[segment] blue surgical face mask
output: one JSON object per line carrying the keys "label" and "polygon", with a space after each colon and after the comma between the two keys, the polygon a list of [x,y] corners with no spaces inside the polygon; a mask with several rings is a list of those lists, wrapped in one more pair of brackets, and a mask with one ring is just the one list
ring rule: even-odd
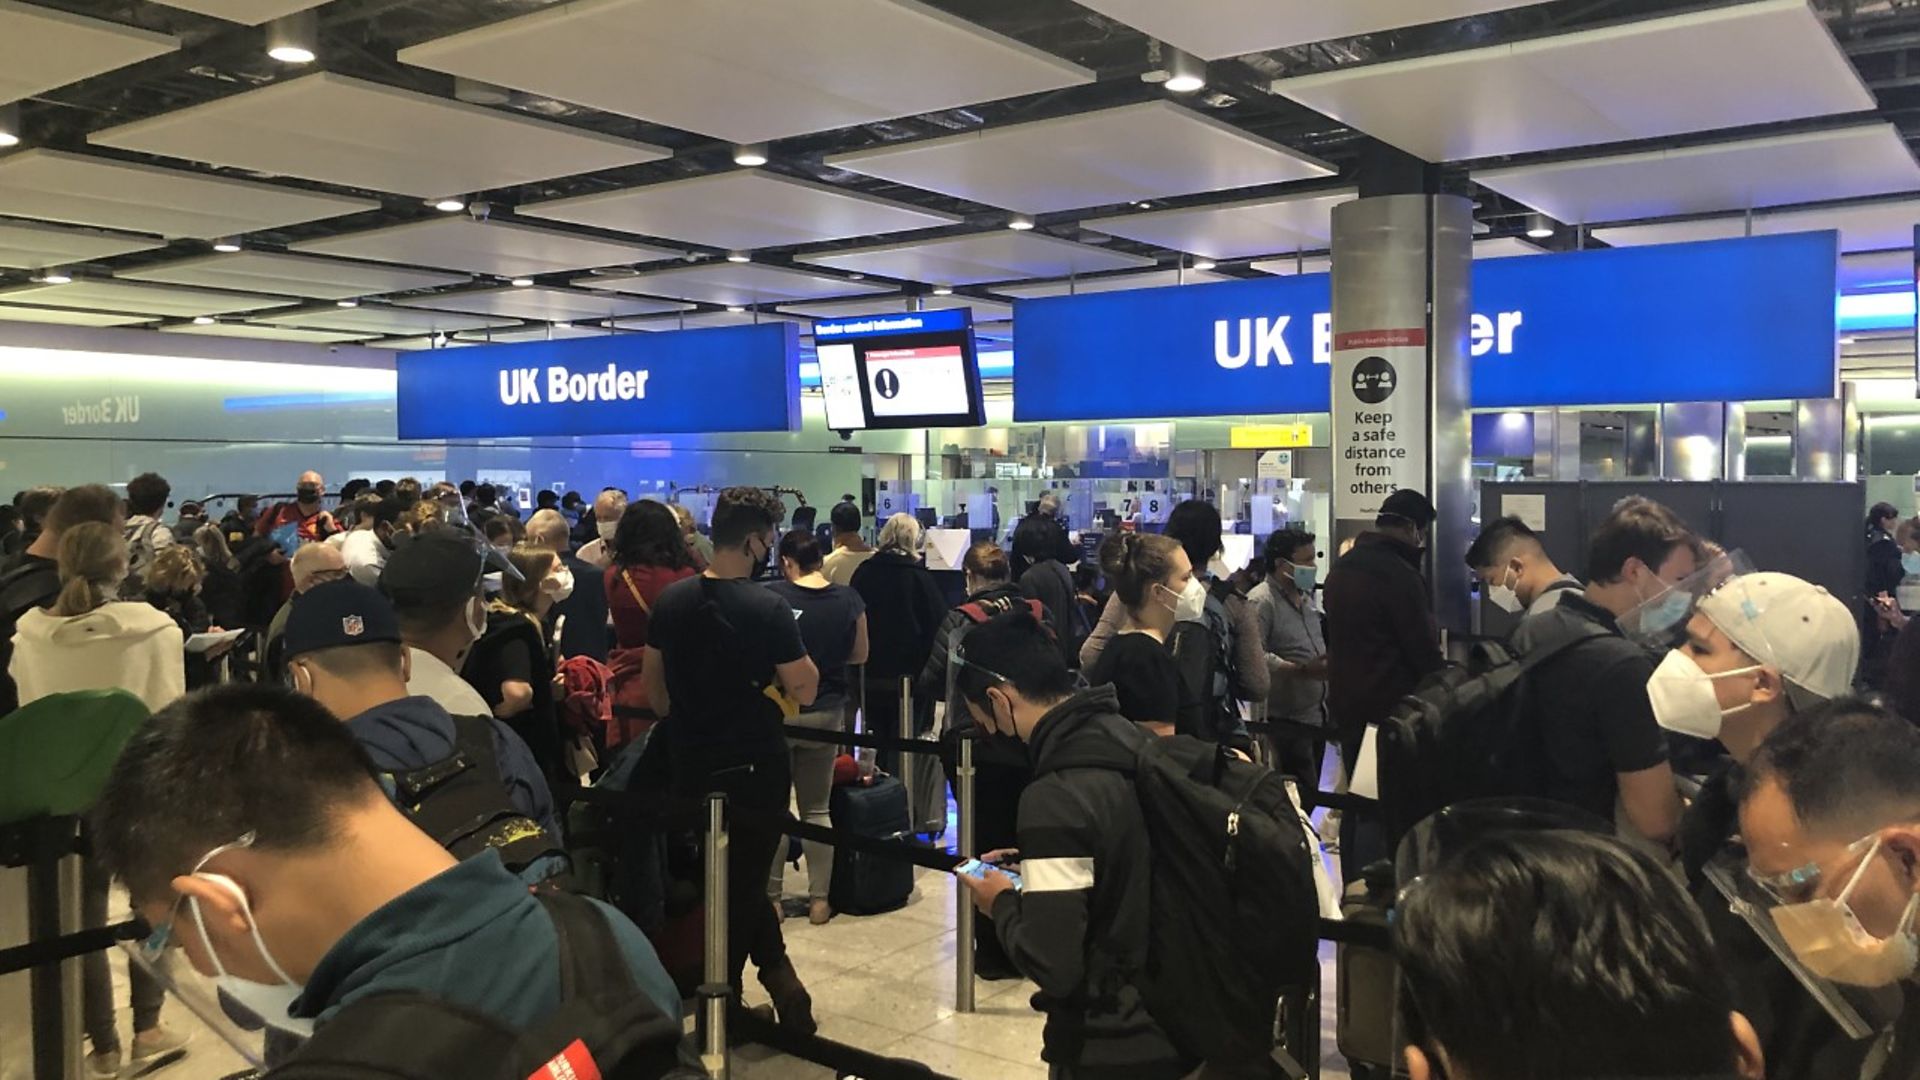
{"label": "blue surgical face mask", "polygon": [[1317,567],[1295,565],[1292,571],[1292,575],[1295,586],[1304,593],[1311,593],[1315,586],[1317,575]]}
{"label": "blue surgical face mask", "polygon": [[1902,554],[1901,561],[1903,572],[1908,576],[1920,576],[1920,552],[1907,552]]}
{"label": "blue surgical face mask", "polygon": [[1678,626],[1689,617],[1693,604],[1693,597],[1690,591],[1671,587],[1646,604],[1640,625],[1643,631],[1654,633],[1662,633]]}

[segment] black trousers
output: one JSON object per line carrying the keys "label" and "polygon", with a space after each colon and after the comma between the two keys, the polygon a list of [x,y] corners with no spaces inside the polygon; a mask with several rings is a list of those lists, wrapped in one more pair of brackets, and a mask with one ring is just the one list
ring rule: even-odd
{"label": "black trousers", "polygon": [[[762,973],[788,964],[780,922],[766,895],[767,873],[775,854],[786,842],[783,833],[730,813],[728,825],[728,882],[727,911],[730,982],[740,988],[745,964],[749,956]],[[759,815],[783,815],[788,811],[791,780],[789,757],[784,747],[745,756],[735,751],[675,751],[675,787],[681,794],[699,797],[716,791],[727,795],[730,806]]]}

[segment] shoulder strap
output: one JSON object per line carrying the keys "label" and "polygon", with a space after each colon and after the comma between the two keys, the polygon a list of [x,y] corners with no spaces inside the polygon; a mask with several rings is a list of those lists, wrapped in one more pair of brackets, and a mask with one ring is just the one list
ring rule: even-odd
{"label": "shoulder strap", "polygon": [[479,1011],[413,991],[390,991],[371,994],[351,1002],[270,1074],[278,1080],[333,1080],[345,1076],[381,1077],[396,1080],[429,1080],[452,1076],[483,1078],[496,1076],[514,1055],[519,1034]]}
{"label": "shoulder strap", "polygon": [[630,576],[631,568],[622,567],[619,575],[643,613],[650,614],[650,606],[645,600]]}
{"label": "shoulder strap", "polygon": [[1578,619],[1578,626],[1567,628],[1563,635],[1558,635],[1535,647],[1519,660],[1519,674],[1525,675],[1537,667],[1587,641],[1609,636],[1609,631],[1585,619]]}
{"label": "shoulder strap", "polygon": [[1024,598],[1024,602],[1035,619],[1044,627],[1050,627],[1050,619],[1049,614],[1043,602],[1035,598]]}
{"label": "shoulder strap", "polygon": [[552,922],[557,936],[563,1002],[605,993],[635,994],[638,990],[621,948],[603,912],[583,896],[562,892],[543,892],[537,896]]}
{"label": "shoulder strap", "polygon": [[984,607],[979,601],[964,603],[957,608],[967,619],[976,624],[985,623],[989,618]]}

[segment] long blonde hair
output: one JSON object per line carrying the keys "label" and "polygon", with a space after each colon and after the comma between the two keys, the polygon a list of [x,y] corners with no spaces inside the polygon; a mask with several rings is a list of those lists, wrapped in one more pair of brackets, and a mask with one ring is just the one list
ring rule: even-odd
{"label": "long blonde hair", "polygon": [[894,552],[912,556],[918,554],[921,538],[921,526],[913,516],[905,513],[896,513],[885,522],[878,538],[878,550],[885,552]]}
{"label": "long blonde hair", "polygon": [[84,522],[65,529],[61,534],[57,552],[58,572],[62,588],[49,613],[58,616],[71,616],[87,613],[116,598],[119,586],[128,573],[128,552],[122,531],[113,525],[99,522]]}
{"label": "long blonde hair", "polygon": [[504,573],[498,600],[502,605],[525,614],[534,615],[542,583],[554,570],[559,557],[552,550],[522,543],[515,545],[507,555],[508,560],[523,575],[519,581]]}

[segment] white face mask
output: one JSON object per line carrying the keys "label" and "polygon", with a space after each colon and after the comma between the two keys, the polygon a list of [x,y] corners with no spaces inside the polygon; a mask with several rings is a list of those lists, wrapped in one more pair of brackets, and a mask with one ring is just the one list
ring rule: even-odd
{"label": "white face mask", "polygon": [[1488,584],[1486,597],[1493,605],[1503,611],[1511,614],[1520,612],[1524,606],[1514,588],[1506,584],[1504,576],[1501,584]]}
{"label": "white face mask", "polygon": [[1882,845],[1876,836],[1861,866],[1856,870],[1839,897],[1776,907],[1771,912],[1775,925],[1795,957],[1812,973],[1836,983],[1867,987],[1889,986],[1913,974],[1920,965],[1920,941],[1914,933],[1915,910],[1920,909],[1920,894],[1911,898],[1893,935],[1885,939],[1876,938],[1862,926],[1847,900]]}
{"label": "white face mask", "polygon": [[1758,664],[1713,674],[1706,673],[1690,655],[1674,649],[1668,653],[1649,680],[1647,690],[1657,722],[1664,729],[1704,739],[1718,739],[1724,717],[1748,707],[1744,705],[1724,710],[1720,707],[1713,685],[1715,679],[1752,673],[1763,669]]}
{"label": "white face mask", "polygon": [[618,522],[596,521],[596,531],[600,539],[606,544],[611,545],[614,541],[615,534],[617,530]]}
{"label": "white face mask", "polygon": [[221,885],[230,891],[239,902],[247,920],[253,942],[267,966],[281,982],[277,984],[266,984],[244,979],[227,972],[205,928],[204,916],[197,898],[189,898],[196,926],[208,956],[216,971],[216,983],[220,990],[273,1027],[303,1037],[311,1037],[314,1027],[314,1020],[291,1017],[288,1010],[304,991],[304,986],[291,978],[266,947],[244,890],[230,878],[220,874],[201,872],[193,876]]}
{"label": "white face mask", "polygon": [[481,597],[476,597],[470,602],[467,612],[467,626],[471,640],[476,641],[485,633],[487,626],[487,612],[486,603]]}
{"label": "white face mask", "polygon": [[571,570],[564,566],[559,566],[542,583],[542,589],[550,595],[556,604],[568,599],[574,590],[575,582]]}
{"label": "white face mask", "polygon": [[1171,607],[1175,622],[1198,621],[1203,618],[1207,593],[1206,586],[1195,576],[1189,579],[1188,584],[1178,593],[1164,585],[1155,585],[1158,590],[1175,596],[1175,602]]}

